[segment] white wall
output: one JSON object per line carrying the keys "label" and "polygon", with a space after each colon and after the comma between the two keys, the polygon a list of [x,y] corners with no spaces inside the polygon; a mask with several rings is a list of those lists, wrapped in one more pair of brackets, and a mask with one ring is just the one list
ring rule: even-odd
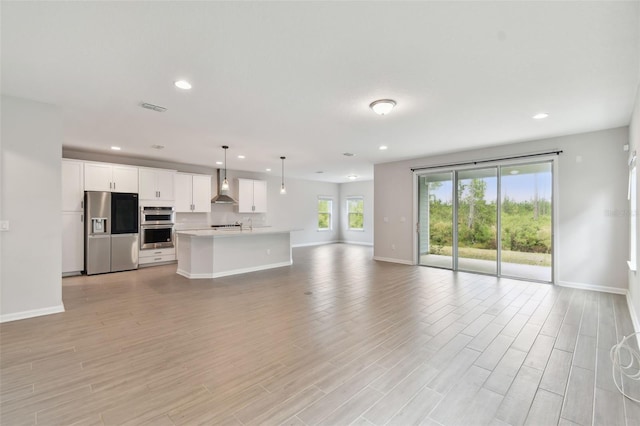
{"label": "white wall", "polygon": [[1,101],[1,190],[0,218],[10,222],[10,231],[0,233],[1,246],[0,261],[0,322],[63,311],[61,275],[61,225],[60,221],[61,201],[61,173],[62,119],[59,110],[54,106],[11,97],[2,96]]}
{"label": "white wall", "polygon": [[374,171],[375,196],[374,257],[406,263],[413,263],[414,248],[413,243],[415,228],[413,221],[414,203],[413,174],[410,168],[426,165],[436,165],[473,160],[489,159],[552,150],[564,150],[558,159],[558,229],[557,264],[559,284],[578,285],[588,288],[605,288],[615,292],[624,293],[627,287],[628,228],[627,175],[627,154],[622,148],[628,141],[628,127],[494,147],[406,161],[376,165]]}
{"label": "white wall", "polygon": [[[369,245],[373,245],[373,239],[374,207],[373,202],[374,186],[372,181],[365,181],[361,182],[350,182],[340,184],[340,241],[347,243]],[[364,210],[363,221],[363,231],[348,230],[348,213],[346,205],[346,201],[348,197],[354,197],[356,196],[363,197]]]}

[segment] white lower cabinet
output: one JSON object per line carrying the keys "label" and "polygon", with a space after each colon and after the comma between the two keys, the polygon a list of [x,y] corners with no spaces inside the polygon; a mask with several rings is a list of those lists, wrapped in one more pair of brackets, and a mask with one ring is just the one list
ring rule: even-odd
{"label": "white lower cabinet", "polygon": [[84,212],[62,212],[62,273],[66,274],[79,272],[84,269]]}
{"label": "white lower cabinet", "polygon": [[139,265],[149,265],[157,263],[170,262],[176,260],[176,250],[174,246],[173,248],[157,249],[144,250],[140,250],[139,255]]}

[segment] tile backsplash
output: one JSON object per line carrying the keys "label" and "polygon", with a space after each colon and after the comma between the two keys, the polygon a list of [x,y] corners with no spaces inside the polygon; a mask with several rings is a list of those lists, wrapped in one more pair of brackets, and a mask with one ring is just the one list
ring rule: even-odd
{"label": "tile backsplash", "polygon": [[250,217],[254,226],[267,226],[267,213],[254,213],[250,214],[244,213],[239,213],[235,211],[236,207],[229,205],[212,205],[212,212],[208,213],[176,213],[176,229],[187,229],[201,227],[209,227],[210,225],[231,224],[238,222],[248,223]]}

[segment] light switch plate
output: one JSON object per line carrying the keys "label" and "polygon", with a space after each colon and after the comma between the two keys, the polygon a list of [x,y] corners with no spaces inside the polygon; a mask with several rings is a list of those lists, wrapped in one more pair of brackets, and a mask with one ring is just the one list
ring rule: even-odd
{"label": "light switch plate", "polygon": [[0,231],[8,231],[9,229],[9,221],[5,220],[1,220],[3,221],[0,221]]}

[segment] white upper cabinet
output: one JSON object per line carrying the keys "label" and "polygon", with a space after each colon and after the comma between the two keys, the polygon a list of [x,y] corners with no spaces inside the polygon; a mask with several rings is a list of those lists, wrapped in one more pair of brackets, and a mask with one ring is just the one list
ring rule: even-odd
{"label": "white upper cabinet", "polygon": [[193,185],[193,204],[194,208],[193,212],[211,212],[211,175],[192,175]]}
{"label": "white upper cabinet", "polygon": [[83,199],[84,195],[83,174],[83,162],[74,160],[62,159],[62,211],[83,211]]}
{"label": "white upper cabinet", "polygon": [[175,171],[169,170],[159,169],[139,168],[139,199],[144,200],[173,201],[175,197],[175,184],[174,180],[176,175]]}
{"label": "white upper cabinet", "polygon": [[262,180],[242,179],[238,179],[239,184],[238,185],[239,194],[238,201],[238,211],[241,213],[265,213],[267,210],[267,182]]}
{"label": "white upper cabinet", "polygon": [[86,162],[84,165],[84,187],[85,191],[104,191],[117,192],[138,193],[138,168],[136,167],[111,164]]}
{"label": "white upper cabinet", "polygon": [[176,212],[211,212],[211,175],[203,175],[183,173],[176,173],[175,178],[175,204]]}

